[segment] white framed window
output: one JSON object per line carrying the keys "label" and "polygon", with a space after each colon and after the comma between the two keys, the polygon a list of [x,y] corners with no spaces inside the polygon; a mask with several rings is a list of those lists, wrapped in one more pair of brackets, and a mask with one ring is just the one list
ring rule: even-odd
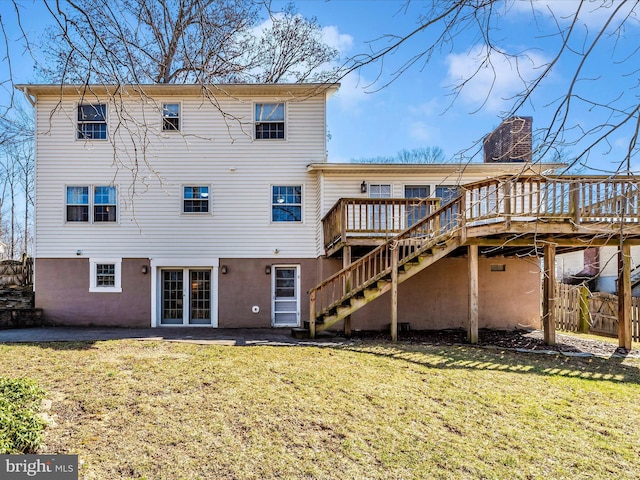
{"label": "white framed window", "polygon": [[272,186],[271,215],[272,222],[302,222],[302,185],[286,186]]}
{"label": "white framed window", "polygon": [[122,293],[121,282],[121,270],[122,258],[90,258],[90,292],[111,293]]}
{"label": "white framed window", "polygon": [[66,210],[65,221],[69,223],[113,223],[117,222],[117,188],[114,186],[93,186],[87,185],[77,186],[66,186]]}
{"label": "white framed window", "polygon": [[77,139],[82,140],[107,140],[107,109],[105,104],[83,104],[77,106]]}
{"label": "white framed window", "polygon": [[167,131],[180,131],[181,117],[181,111],[179,103],[162,103],[162,130],[166,132]]}
{"label": "white framed window", "polygon": [[203,214],[210,213],[210,187],[205,185],[199,185],[195,186],[191,185],[187,185],[182,187],[182,212],[192,214],[190,213]]}
{"label": "white framed window", "polygon": [[266,139],[285,139],[285,103],[255,103],[255,139],[259,140]]}

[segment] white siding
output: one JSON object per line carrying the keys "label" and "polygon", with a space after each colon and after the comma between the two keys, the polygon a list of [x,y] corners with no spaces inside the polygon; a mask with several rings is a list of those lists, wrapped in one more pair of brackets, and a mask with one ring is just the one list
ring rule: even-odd
{"label": "white siding", "polygon": [[404,198],[404,186],[421,186],[426,185],[430,186],[430,196],[435,197],[436,186],[443,185],[453,186],[483,180],[493,175],[478,173],[458,173],[459,166],[452,164],[449,173],[443,172],[441,168],[439,173],[419,173],[410,170],[410,166],[407,165],[407,173],[350,173],[324,172],[323,191],[323,206],[321,210],[321,215],[325,215],[340,198],[367,198],[370,193],[361,193],[361,184],[364,180],[368,184],[390,184],[392,198]]}
{"label": "white siding", "polygon": [[[83,256],[150,257],[275,257],[274,249],[278,248],[280,258],[314,258],[317,254],[318,195],[316,174],[307,172],[306,165],[325,161],[325,97],[322,95],[302,101],[286,102],[286,140],[253,140],[253,101],[282,101],[275,98],[245,98],[221,101],[220,108],[226,115],[202,98],[162,97],[152,101],[127,103],[127,113],[119,115],[117,106],[108,101],[109,141],[79,141],[74,137],[77,99],[39,98],[37,106],[37,188],[36,192],[37,256],[41,258],[68,257],[83,249]],[[65,185],[103,185],[114,182],[119,188],[119,222],[115,224],[91,224],[65,223]],[[270,223],[271,185],[303,185],[303,223]],[[210,185],[211,215],[181,215],[182,185]],[[164,101],[181,103],[181,133],[161,133],[159,106]]]}

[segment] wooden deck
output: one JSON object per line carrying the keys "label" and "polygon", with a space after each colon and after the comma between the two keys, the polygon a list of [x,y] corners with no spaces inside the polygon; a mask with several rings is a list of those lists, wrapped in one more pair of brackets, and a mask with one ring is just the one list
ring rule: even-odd
{"label": "wooden deck", "polygon": [[[624,319],[630,306],[631,291],[629,250],[631,245],[640,245],[640,191],[637,183],[626,177],[522,176],[497,178],[462,186],[462,195],[439,209],[437,199],[421,202],[393,199],[344,199],[337,203],[323,220],[328,255],[348,246],[370,242],[380,242],[379,246],[330,277],[310,291],[310,334],[314,335],[317,328],[326,329],[388,291],[397,292],[397,285],[442,258],[464,247],[470,260],[469,277],[471,296],[470,300],[469,339],[477,342],[477,255],[513,255],[527,248],[543,254],[545,261],[545,287],[543,294],[543,322],[547,343],[555,343],[551,286],[555,284],[555,250],[585,248],[591,246],[616,245],[620,247],[620,319],[620,346],[630,345],[631,336]],[[408,212],[417,207],[422,208],[426,215],[420,219],[408,218]],[[394,320],[392,312],[392,337],[395,337]]]}
{"label": "wooden deck", "polygon": [[344,198],[339,200],[322,219],[326,255],[331,256],[346,246],[374,246],[383,244],[390,238],[402,232],[417,222],[440,208],[440,199],[435,198],[419,199],[393,198]]}

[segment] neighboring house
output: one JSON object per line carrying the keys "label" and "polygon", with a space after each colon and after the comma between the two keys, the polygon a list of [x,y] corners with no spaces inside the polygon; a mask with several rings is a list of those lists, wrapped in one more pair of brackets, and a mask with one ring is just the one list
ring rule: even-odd
{"label": "neighboring house", "polygon": [[[575,284],[586,282],[591,290],[615,294],[618,290],[618,261],[617,256],[618,248],[613,246],[586,249],[559,255],[556,261],[557,275],[564,283]],[[640,247],[631,247],[631,279],[633,296],[640,296]]]}
{"label": "neighboring house", "polygon": [[[471,311],[476,313],[476,327],[512,328],[540,326],[540,270],[538,242],[560,234],[565,244],[582,241],[592,230],[568,227],[567,223],[542,224],[539,215],[568,216],[569,210],[546,199],[547,192],[564,188],[565,180],[542,178],[560,165],[530,165],[526,155],[502,155],[492,133],[491,156],[486,163],[427,165],[334,164],[326,159],[326,104],[336,85],[220,85],[207,88],[193,85],[93,86],[19,85],[36,108],[36,205],[35,276],[36,304],[50,323],[69,325],[264,327],[316,326],[316,320],[329,328],[376,329],[387,327],[395,315],[390,301],[373,299],[389,290],[377,263],[364,264],[373,248],[381,247],[385,263],[394,251],[402,250],[397,299],[400,321],[416,329],[465,328]],[[530,118],[501,125],[521,150],[524,141],[530,150]],[[395,235],[411,227],[404,237],[394,240]]]}

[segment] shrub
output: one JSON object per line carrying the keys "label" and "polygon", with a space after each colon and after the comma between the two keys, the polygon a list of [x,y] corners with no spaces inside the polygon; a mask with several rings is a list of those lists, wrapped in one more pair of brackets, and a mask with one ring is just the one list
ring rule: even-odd
{"label": "shrub", "polygon": [[40,387],[33,381],[29,379],[12,379],[0,377],[0,454],[23,453],[34,453],[41,442],[45,421],[38,415],[44,393]]}

